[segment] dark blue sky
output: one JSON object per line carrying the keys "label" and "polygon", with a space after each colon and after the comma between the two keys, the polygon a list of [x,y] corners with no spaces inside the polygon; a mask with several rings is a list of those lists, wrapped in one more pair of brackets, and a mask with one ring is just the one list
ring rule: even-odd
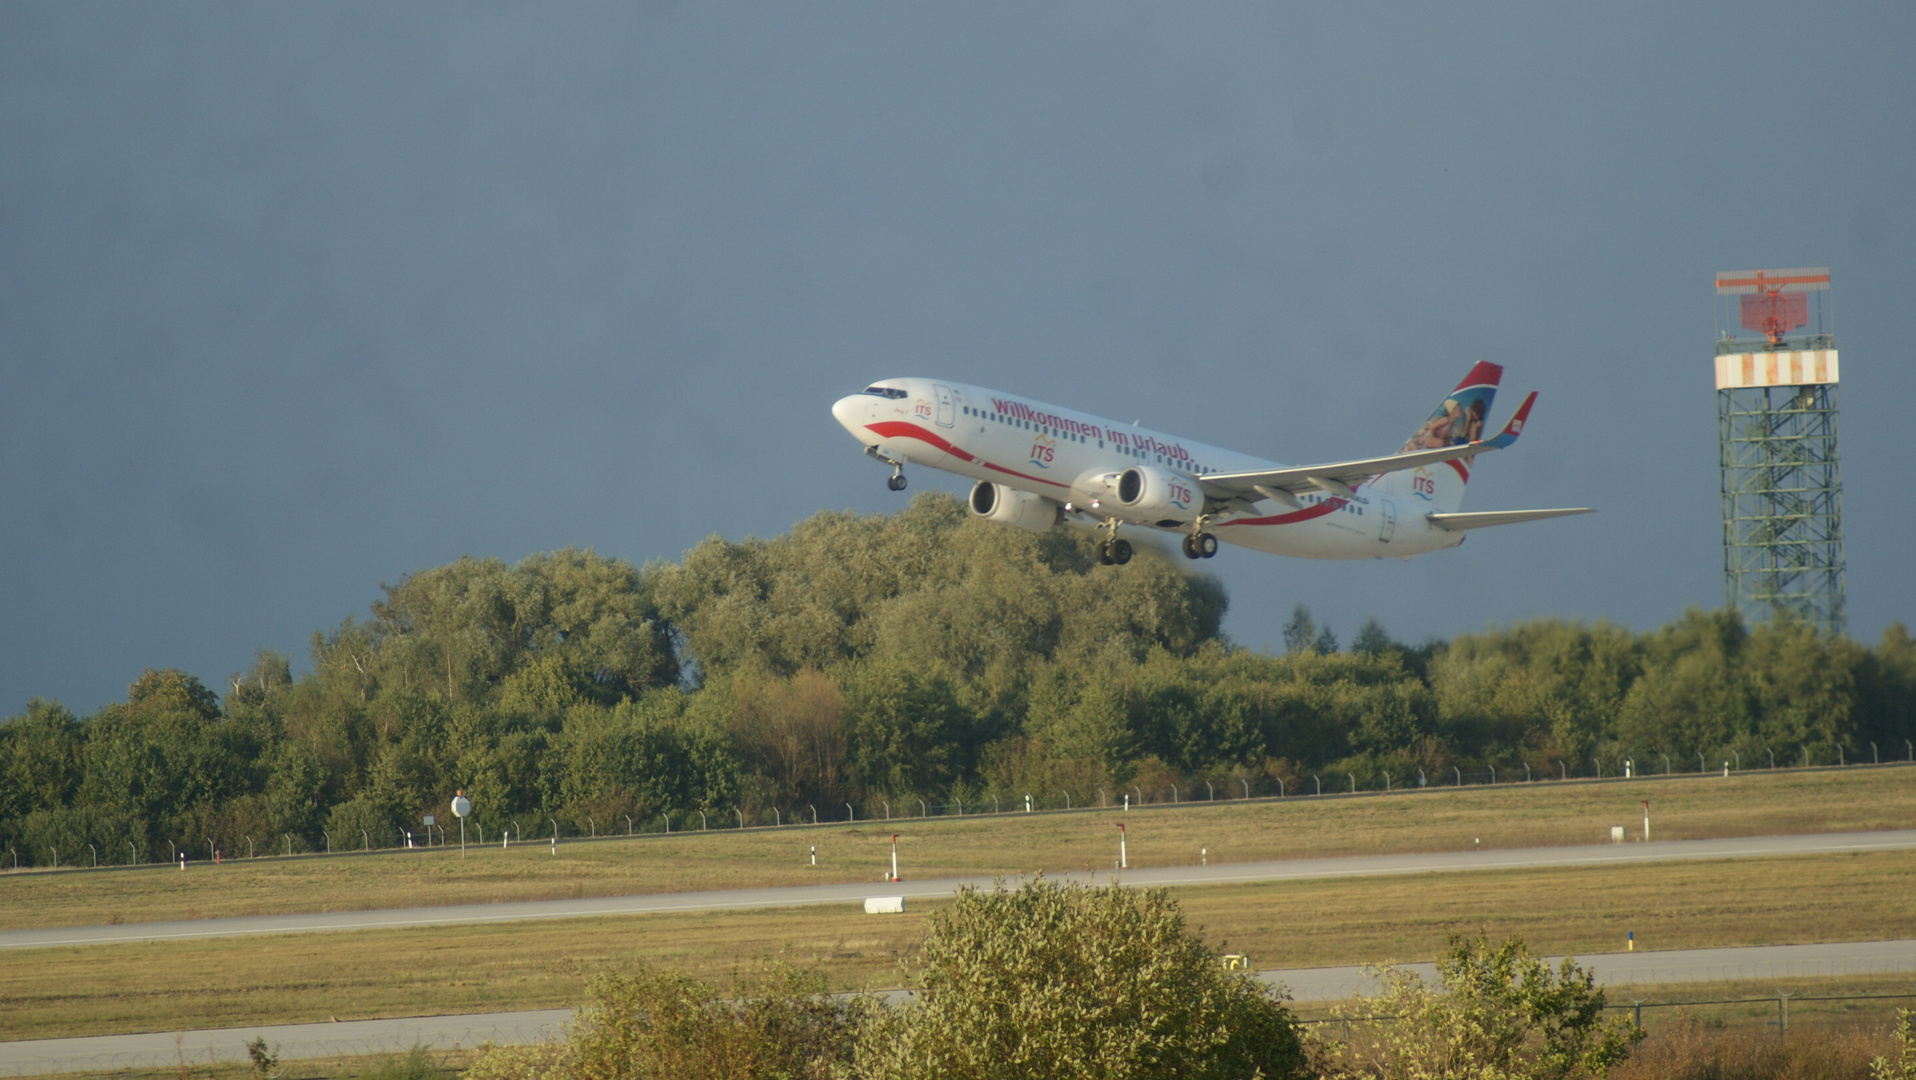
{"label": "dark blue sky", "polygon": [[[1370,615],[1407,640],[1548,615],[1650,626],[1723,599],[1711,360],[1714,270],[1830,265],[1845,380],[1840,392],[1852,634],[1867,640],[1912,615],[1911,504],[1897,448],[1916,385],[1901,321],[1915,291],[1910,190],[1916,179],[1916,10],[1905,4],[1301,5],[141,5],[11,2],[0,13],[0,713],[42,694],[90,711],[150,666],[184,666],[218,688],[263,645],[303,658],[309,633],[364,613],[380,582],[457,558],[580,546],[632,560],[671,559],[706,535],[776,534],[817,509],[888,510],[901,502],[828,414],[831,400],[880,376],[929,373],[984,384],[1294,463],[1392,451],[1475,359],[1506,364],[1504,412],[1525,388],[1543,395],[1523,443],[1479,468],[1465,509],[1594,504],[1595,517],[1495,530],[1415,562],[1310,563],[1230,549],[1207,565],[1230,589],[1232,636],[1265,647],[1300,600],[1346,639]],[[913,490],[962,483],[919,469]]]}

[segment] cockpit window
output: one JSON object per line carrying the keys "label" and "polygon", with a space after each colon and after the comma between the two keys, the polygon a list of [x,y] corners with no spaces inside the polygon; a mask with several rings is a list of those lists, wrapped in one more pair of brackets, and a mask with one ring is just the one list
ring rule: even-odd
{"label": "cockpit window", "polygon": [[892,399],[904,399],[908,393],[902,389],[874,385],[866,388],[865,393]]}

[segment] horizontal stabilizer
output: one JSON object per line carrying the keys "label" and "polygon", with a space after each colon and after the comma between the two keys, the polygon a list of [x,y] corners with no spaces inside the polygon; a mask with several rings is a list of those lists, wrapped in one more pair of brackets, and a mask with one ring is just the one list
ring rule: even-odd
{"label": "horizontal stabilizer", "polygon": [[1426,516],[1434,526],[1450,531],[1461,531],[1594,512],[1594,508],[1557,508],[1508,511],[1463,513],[1433,513]]}
{"label": "horizontal stabilizer", "polygon": [[1349,498],[1352,489],[1386,473],[1416,469],[1449,461],[1466,460],[1487,451],[1505,448],[1517,440],[1537,396],[1534,392],[1528,396],[1500,434],[1492,439],[1426,449],[1407,450],[1390,456],[1333,463],[1247,472],[1209,474],[1196,478],[1208,497],[1219,499],[1245,496],[1253,492],[1270,497],[1268,489],[1285,491],[1293,495],[1307,491],[1321,490]]}

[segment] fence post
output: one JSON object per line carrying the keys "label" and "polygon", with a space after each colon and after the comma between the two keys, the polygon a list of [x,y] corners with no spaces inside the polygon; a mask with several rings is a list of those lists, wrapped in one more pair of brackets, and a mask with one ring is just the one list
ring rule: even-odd
{"label": "fence post", "polygon": [[1462,787],[1461,771],[1459,767],[1453,765],[1453,769],[1456,775],[1456,780],[1457,786]]}
{"label": "fence post", "polygon": [[[1240,777],[1240,782],[1243,786],[1244,796],[1247,799],[1251,798],[1248,785],[1248,781],[1246,778]],[[1282,791],[1280,790],[1280,797],[1282,797]],[[1280,782],[1280,787],[1281,789],[1281,780]]]}

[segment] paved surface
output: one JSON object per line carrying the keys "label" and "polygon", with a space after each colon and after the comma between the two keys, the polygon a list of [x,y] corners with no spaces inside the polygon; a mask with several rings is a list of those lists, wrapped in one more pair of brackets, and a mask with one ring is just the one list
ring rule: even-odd
{"label": "paved surface", "polygon": [[[127,1035],[0,1043],[0,1075],[16,1076],[63,1072],[102,1072],[117,1069],[246,1060],[246,1043],[262,1037],[287,1061],[326,1056],[405,1051],[418,1044],[437,1050],[475,1046],[486,1041],[502,1044],[538,1042],[559,1038],[571,1010],[547,1011],[481,1014]],[[1576,958],[1602,985],[1647,985],[1753,979],[1777,979],[1916,972],[1916,940],[1604,954]],[[1298,1001],[1336,1000],[1375,992],[1376,985],[1359,967],[1261,971],[1264,981],[1284,984]],[[1433,965],[1405,965],[1434,981]]]}
{"label": "paved surface", "polygon": [[[1598,985],[1644,986],[1661,984],[1916,973],[1916,940],[1891,941],[1630,952],[1576,956],[1576,963],[1594,975]],[[1264,981],[1283,983],[1296,1001],[1336,1000],[1378,992],[1378,983],[1357,966],[1259,972]],[[1434,984],[1436,977],[1434,964],[1402,965]],[[1553,966],[1562,958],[1550,958]]]}
{"label": "paved surface", "polygon": [[[965,885],[991,888],[994,878],[977,877],[886,883],[878,882],[662,894],[603,898],[246,917],[0,932],[0,950],[342,930],[472,924],[617,915],[860,903],[869,896],[901,895],[909,899],[946,898]],[[1266,882],[1343,877],[1592,866],[1686,860],[1820,854],[1916,848],[1916,830],[1884,831],[1316,859],[1224,865],[1138,868],[1122,871],[1056,875],[1067,880],[1115,883],[1136,887]]]}
{"label": "paved surface", "polygon": [[265,1038],[283,1060],[406,1051],[418,1044],[433,1049],[476,1046],[487,1041],[502,1044],[541,1042],[558,1038],[572,1010],[558,1010],[249,1027],[198,1031],[22,1041],[0,1043],[0,1075],[15,1076],[62,1072],[99,1072],[135,1068],[164,1068],[183,1062],[189,1067],[248,1060],[246,1045],[256,1038]]}

